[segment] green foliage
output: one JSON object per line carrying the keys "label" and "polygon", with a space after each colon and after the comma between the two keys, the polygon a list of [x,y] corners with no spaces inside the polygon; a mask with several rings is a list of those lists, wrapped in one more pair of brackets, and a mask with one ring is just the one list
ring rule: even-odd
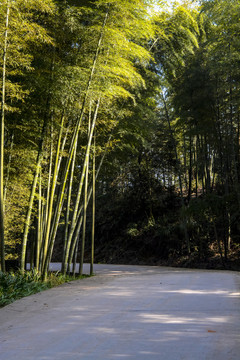
{"label": "green foliage", "polygon": [[[9,23],[7,49],[6,76],[6,111],[15,111],[17,108],[17,103],[25,97],[29,93],[29,89],[27,89],[20,79],[25,73],[33,70],[32,63],[33,58],[32,49],[32,45],[38,43],[39,45],[43,43],[51,44],[52,40],[39,19],[44,15],[53,13],[54,7],[52,0],[45,0],[40,2],[35,0],[28,1],[26,0],[9,1],[4,0],[1,5],[0,12],[0,33],[2,34],[0,38],[0,74],[2,73],[3,45],[4,39],[5,21],[7,5],[9,6]],[[2,91],[2,88],[0,88],[0,95]]]}
{"label": "green foliage", "polygon": [[197,18],[198,12],[195,10],[190,10],[182,6],[178,6],[171,12],[161,12],[154,17],[155,25],[155,40],[152,46],[156,61],[164,71],[164,78],[171,79],[177,77],[177,71],[185,66],[185,56],[188,54],[193,54],[196,48],[198,48],[198,42],[199,28]]}
{"label": "green foliage", "polygon": [[[129,243],[134,255],[140,247],[142,255],[157,253],[160,258],[185,255],[187,231],[190,239],[189,250],[204,257],[214,242],[218,241],[218,249],[225,248],[226,258],[231,244],[239,243],[238,230],[240,202],[239,189],[239,78],[239,1],[201,1],[201,6],[190,6],[188,0],[181,6],[174,4],[170,10],[159,1],[159,12],[150,8],[157,2],[141,0],[54,1],[19,0],[10,2],[6,71],[7,89],[5,123],[5,191],[6,257],[18,257],[21,247],[27,210],[31,208],[28,255],[34,265],[42,250],[46,248],[50,259],[55,237],[60,245],[63,232],[67,234],[69,249],[74,250],[72,239],[77,233],[83,206],[82,186],[86,172],[86,156],[90,158],[88,173],[89,179],[87,199],[90,205],[92,178],[92,148],[90,130],[93,123],[96,142],[96,167],[101,167],[102,157],[106,156],[98,180],[97,238],[103,245],[106,237],[114,240],[121,241],[121,252]],[[0,76],[2,71],[6,12],[8,2],[4,0],[0,9]],[[71,170],[72,146],[78,135],[75,167]],[[32,204],[29,199],[36,169],[40,169],[36,184]],[[71,171],[73,182],[68,180]],[[69,197],[67,202],[67,186]]]}
{"label": "green foliage", "polygon": [[23,297],[28,296],[41,291],[45,290],[50,287],[50,284],[44,283],[40,280],[40,276],[36,273],[32,272],[27,272],[23,274],[17,273],[4,273],[0,272],[0,306],[4,306],[14,301]]}
{"label": "green foliage", "polygon": [[46,281],[43,282],[40,274],[35,271],[26,271],[23,275],[19,272],[15,273],[4,273],[0,272],[0,307],[4,306],[11,303],[16,300],[45,290],[54,287],[58,286],[62,284],[70,281],[83,279],[90,276],[86,275],[78,276],[75,277],[68,275],[63,276],[62,274],[58,273],[50,273]]}
{"label": "green foliage", "polygon": [[[156,61],[149,67],[156,75],[156,87],[153,93],[147,88],[145,93],[140,91],[141,98],[131,116],[119,123],[118,132],[119,139],[106,167],[103,179],[104,186],[99,185],[99,201],[102,207],[98,220],[98,233],[100,248],[113,261],[145,261],[148,252],[148,261],[166,258],[186,256],[186,245],[183,232],[188,231],[190,254],[199,262],[206,262],[213,256],[222,258],[224,266],[230,255],[234,258],[234,248],[238,249],[239,236],[239,114],[239,41],[237,37],[239,26],[239,1],[233,1],[204,1],[201,8],[174,7],[171,12],[163,11],[155,15],[155,38],[150,43]],[[173,201],[164,206],[160,205],[163,198],[171,193],[175,196]],[[154,77],[149,77],[144,73],[145,84],[149,84]],[[119,250],[114,248],[114,243]]]}
{"label": "green foliage", "polygon": [[87,274],[72,276],[74,275],[64,275],[59,272],[55,273],[54,272],[50,272],[48,275],[47,280],[46,282],[49,287],[53,287],[58,286],[67,282],[84,279],[90,277],[90,275],[85,275]]}

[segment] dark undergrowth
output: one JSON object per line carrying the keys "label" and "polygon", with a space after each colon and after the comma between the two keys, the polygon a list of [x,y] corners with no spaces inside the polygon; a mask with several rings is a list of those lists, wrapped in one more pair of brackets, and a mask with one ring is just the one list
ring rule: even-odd
{"label": "dark undergrowth", "polygon": [[[151,194],[147,192],[147,181],[146,184],[136,184],[123,192],[119,192],[115,185],[110,186],[107,193],[97,197],[98,209],[96,216],[96,224],[95,261],[100,263],[146,265],[156,265],[180,267],[210,269],[240,270],[240,216],[237,204],[224,197],[222,189],[215,189],[212,193],[199,195],[190,199],[184,197],[184,208],[179,194],[174,188],[163,188],[156,185],[151,187]],[[89,261],[91,252],[88,244],[86,244],[87,257],[84,261]],[[86,237],[91,239],[91,233]]]}
{"label": "dark undergrowth", "polygon": [[205,257],[201,257],[197,252],[193,252],[189,255],[174,254],[164,258],[158,253],[153,251],[151,252],[137,251],[127,246],[124,247],[122,243],[116,241],[113,247],[109,244],[105,244],[105,246],[99,246],[96,250],[96,256],[95,258],[97,263],[120,264],[138,265],[161,266],[180,267],[184,268],[207,269],[240,271],[240,256],[239,251],[233,249],[229,254],[228,259],[222,259],[220,255],[214,252]]}

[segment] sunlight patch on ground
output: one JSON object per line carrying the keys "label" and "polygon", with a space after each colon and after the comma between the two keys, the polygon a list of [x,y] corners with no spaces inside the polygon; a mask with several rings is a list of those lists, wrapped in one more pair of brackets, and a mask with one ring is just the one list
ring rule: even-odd
{"label": "sunlight patch on ground", "polygon": [[127,358],[132,357],[132,355],[126,354],[116,354],[111,356],[114,356],[112,357],[123,358]]}
{"label": "sunlight patch on ground", "polygon": [[232,292],[234,293],[229,293],[229,296],[232,297],[238,297],[239,299],[240,295],[240,292]]}
{"label": "sunlight patch on ground", "polygon": [[229,291],[219,290],[211,291],[213,290],[197,290],[183,289],[181,290],[170,290],[162,291],[160,292],[175,293],[186,294],[195,295],[193,294],[200,295],[215,295],[232,296],[237,296],[236,294],[240,295],[237,293],[230,293]]}
{"label": "sunlight patch on ground", "polygon": [[115,291],[107,292],[107,295],[112,296],[118,296],[131,297],[135,295],[135,293],[129,290],[119,291],[116,290],[116,293]]}
{"label": "sunlight patch on ground", "polygon": [[211,317],[199,319],[200,318],[181,317],[171,316],[169,315],[153,314],[144,313],[139,315],[140,318],[142,318],[141,322],[146,323],[152,323],[173,324],[179,324],[200,323],[206,323],[206,319],[207,320],[214,323],[224,323],[228,322],[228,318],[226,317]]}

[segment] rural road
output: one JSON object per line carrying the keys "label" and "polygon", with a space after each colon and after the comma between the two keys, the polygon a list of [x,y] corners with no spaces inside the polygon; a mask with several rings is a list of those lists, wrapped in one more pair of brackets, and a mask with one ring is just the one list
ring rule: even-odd
{"label": "rural road", "polygon": [[176,268],[114,265],[95,265],[96,276],[57,287],[17,301],[0,310],[0,360],[121,360],[240,360],[240,274],[235,272],[180,269]]}

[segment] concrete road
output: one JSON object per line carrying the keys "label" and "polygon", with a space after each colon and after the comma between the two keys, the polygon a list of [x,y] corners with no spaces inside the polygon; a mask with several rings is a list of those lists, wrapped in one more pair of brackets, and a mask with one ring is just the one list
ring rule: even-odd
{"label": "concrete road", "polygon": [[235,272],[219,271],[187,270],[172,268],[131,266],[96,265],[95,269],[97,276],[67,284],[20,300],[0,310],[0,360],[115,360],[120,359],[141,360],[240,360],[240,274]]}

